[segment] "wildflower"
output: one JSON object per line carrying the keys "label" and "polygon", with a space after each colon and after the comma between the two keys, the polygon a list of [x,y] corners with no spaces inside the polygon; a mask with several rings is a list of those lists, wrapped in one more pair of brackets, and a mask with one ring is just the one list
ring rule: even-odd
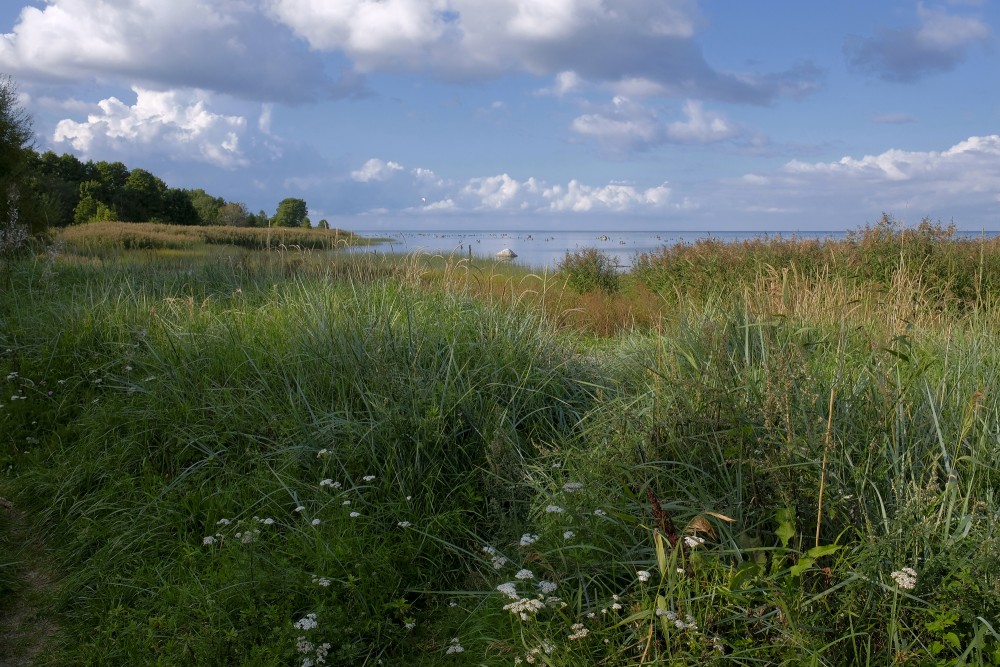
{"label": "wildflower", "polygon": [[562,507],[555,505],[548,505],[545,509],[545,513],[561,513],[564,511]]}
{"label": "wildflower", "polygon": [[593,513],[595,516],[600,517],[605,517],[608,515],[607,514],[604,510],[600,509],[595,509]]}
{"label": "wildflower", "polygon": [[272,518],[264,518],[266,519],[261,519],[260,521],[263,525],[267,525],[269,526],[274,524],[275,520]]}
{"label": "wildflower", "polygon": [[550,593],[556,590],[558,586],[555,582],[545,580],[541,580],[536,583],[536,587],[538,588],[541,593],[546,594]]}
{"label": "wildflower", "polygon": [[641,570],[637,572],[637,577],[640,583],[645,583],[650,579],[651,575],[649,571]]}
{"label": "wildflower", "polygon": [[320,519],[316,518],[315,518],[311,521],[311,525],[313,526],[317,526],[321,523]]}
{"label": "wildflower", "polygon": [[528,546],[536,542],[539,538],[538,534],[534,534],[524,533],[520,539],[519,544],[521,546]]}
{"label": "wildflower", "polygon": [[563,533],[563,539],[567,541],[571,539],[575,536],[575,532],[571,530],[568,530]]}
{"label": "wildflower", "polygon": [[325,448],[320,450],[317,454],[317,458],[323,458],[329,456],[330,453],[328,449]]}
{"label": "wildflower", "polygon": [[407,495],[405,498],[406,501],[411,501],[412,499],[412,495]]}
{"label": "wildflower", "polygon": [[544,608],[545,606],[541,599],[520,598],[515,601],[504,606],[503,609],[509,611],[513,614],[517,615],[524,621],[530,620],[531,616]]}
{"label": "wildflower", "polygon": [[562,488],[564,492],[572,493],[583,488],[583,484],[579,482],[569,482],[564,484]]}
{"label": "wildflower", "polygon": [[526,569],[521,569],[515,574],[515,578],[523,580],[531,579],[535,578],[533,574],[530,570]]}
{"label": "wildflower", "polygon": [[404,624],[405,629],[408,630],[413,630],[416,626],[416,622],[412,619],[407,619],[405,623]]}
{"label": "wildflower", "polygon": [[891,577],[901,589],[911,590],[915,587],[917,579],[917,573],[913,568],[905,567],[898,571],[891,572]]}
{"label": "wildflower", "polygon": [[697,536],[685,536],[684,541],[685,545],[692,549],[696,548],[701,545],[704,544],[705,540],[704,538]]}
{"label": "wildflower", "polygon": [[611,605],[611,609],[615,611],[618,611],[622,609],[622,605],[620,603],[616,602]]}
{"label": "wildflower", "polygon": [[294,511],[298,513],[299,513],[305,510],[307,508],[304,506],[300,505],[296,507]]}
{"label": "wildflower", "polygon": [[397,523],[397,526],[403,528],[407,528],[411,526],[411,522],[403,520]]}
{"label": "wildflower", "polygon": [[356,518],[361,516],[361,514],[360,513],[356,511],[352,511],[349,516],[352,518]]}
{"label": "wildflower", "polygon": [[328,578],[322,577],[312,576],[312,583],[316,584],[322,587],[329,587],[331,582]]}
{"label": "wildflower", "polygon": [[571,628],[574,632],[568,636],[570,640],[574,640],[581,639],[587,636],[589,632],[587,628],[581,623],[576,623],[571,626]]}
{"label": "wildflower", "polygon": [[345,500],[342,502],[342,506],[347,506],[351,505],[351,500]]}
{"label": "wildflower", "polygon": [[231,524],[231,520],[227,518],[222,518],[217,521],[217,525],[229,525]]}
{"label": "wildflower", "polygon": [[460,653],[464,652],[464,648],[460,643],[460,639],[456,637],[451,640],[451,645],[446,649],[446,654],[453,654]]}
{"label": "wildflower", "polygon": [[368,475],[361,478],[366,482],[370,482],[376,479],[375,475]]}
{"label": "wildflower", "polygon": [[325,487],[336,488],[340,488],[341,484],[340,483],[328,478],[321,481],[319,485],[321,488]]}
{"label": "wildflower", "polygon": [[215,544],[216,540],[217,539],[213,536],[204,536],[202,544],[206,546]]}
{"label": "wildflower", "polygon": [[519,597],[516,588],[516,582],[507,582],[497,586],[496,590],[502,593],[512,599],[518,599]]}
{"label": "wildflower", "polygon": [[302,630],[309,630],[318,627],[318,624],[315,613],[310,613],[295,623],[294,628]]}

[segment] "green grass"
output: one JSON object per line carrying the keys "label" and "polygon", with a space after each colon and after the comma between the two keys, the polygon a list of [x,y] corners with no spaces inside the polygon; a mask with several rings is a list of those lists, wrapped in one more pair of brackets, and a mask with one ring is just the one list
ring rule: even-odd
{"label": "green grass", "polygon": [[[708,283],[661,293],[662,312],[627,327],[645,292],[640,270],[622,277],[617,292],[574,295],[568,276],[535,276],[447,258],[336,257],[303,251],[260,254],[227,246],[194,245],[176,257],[159,250],[73,251],[16,262],[0,302],[0,495],[13,500],[48,545],[58,592],[45,611],[58,629],[37,664],[309,664],[511,665],[768,664],[1000,664],[1000,500],[998,317],[987,289],[962,296],[925,281],[921,268],[900,260],[886,276],[867,266],[852,274],[762,262]],[[0,586],[15,600],[24,564],[0,557]],[[917,572],[915,588],[901,588],[890,575],[908,567]],[[992,260],[985,255],[958,277],[981,276]],[[725,262],[733,249],[720,247],[713,263]],[[956,252],[938,238],[933,253]]]}

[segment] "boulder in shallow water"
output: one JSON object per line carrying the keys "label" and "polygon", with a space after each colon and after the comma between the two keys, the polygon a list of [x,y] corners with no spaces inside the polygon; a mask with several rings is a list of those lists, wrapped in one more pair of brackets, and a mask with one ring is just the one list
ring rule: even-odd
{"label": "boulder in shallow water", "polygon": [[509,258],[514,258],[518,256],[511,248],[505,248],[495,254],[497,257],[506,259]]}

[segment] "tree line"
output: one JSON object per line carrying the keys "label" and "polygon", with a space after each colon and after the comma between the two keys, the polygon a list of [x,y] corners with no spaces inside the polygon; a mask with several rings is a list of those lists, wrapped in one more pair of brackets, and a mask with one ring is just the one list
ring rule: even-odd
{"label": "tree line", "polygon": [[[243,202],[232,202],[211,195],[204,190],[171,188],[160,178],[145,169],[129,168],[121,162],[83,161],[69,153],[58,155],[52,151],[37,153],[32,144],[32,119],[19,103],[14,82],[9,76],[0,74],[0,229],[20,225],[36,235],[50,228],[97,221],[158,222],[185,225],[203,225],[312,227],[304,199],[286,198],[280,202],[273,216],[262,210],[253,214]],[[320,220],[318,227],[329,228],[327,220]]]}

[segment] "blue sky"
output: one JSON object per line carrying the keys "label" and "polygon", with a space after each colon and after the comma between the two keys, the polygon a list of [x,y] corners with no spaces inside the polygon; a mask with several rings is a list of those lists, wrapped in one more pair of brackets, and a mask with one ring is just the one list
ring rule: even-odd
{"label": "blue sky", "polygon": [[911,225],[926,216],[973,230],[1000,230],[1000,10],[990,0],[796,2],[777,0],[765,3],[676,0],[356,0],[20,0],[0,6],[0,72],[11,73],[35,122],[37,148],[149,169],[175,187],[196,188],[273,213],[279,200],[292,196],[307,200],[311,218],[354,229],[474,229],[841,230],[874,222],[884,210]]}

